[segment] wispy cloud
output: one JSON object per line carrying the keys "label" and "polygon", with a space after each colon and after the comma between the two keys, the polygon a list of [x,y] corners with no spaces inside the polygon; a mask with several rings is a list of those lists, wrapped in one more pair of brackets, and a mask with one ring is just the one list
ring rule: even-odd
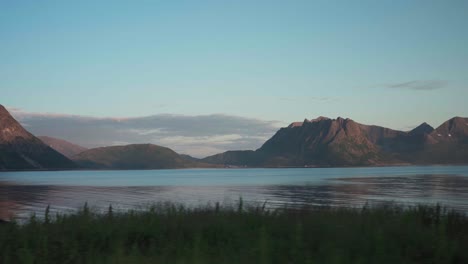
{"label": "wispy cloud", "polygon": [[441,89],[447,87],[448,83],[447,81],[443,80],[414,80],[410,81],[391,84],[386,86],[387,88],[396,89],[417,90],[417,91],[432,90]]}
{"label": "wispy cloud", "polygon": [[275,121],[270,121],[220,114],[192,116],[182,115],[164,114],[142,117],[130,117],[126,118],[108,117],[103,118],[49,113],[33,113],[24,111],[20,109],[9,108],[9,110],[16,119],[23,124],[27,124],[27,129],[35,135],[45,135],[64,139],[88,148],[92,147],[138,143],[151,143],[169,147],[180,153],[186,153],[197,157],[201,157],[233,149],[256,149],[277,131],[279,124]]}
{"label": "wispy cloud", "polygon": [[336,100],[336,98],[332,97],[326,97],[310,96],[298,97],[300,96],[296,96],[292,97],[279,97],[278,99],[281,101],[297,102],[302,101],[306,101],[323,102],[327,102]]}

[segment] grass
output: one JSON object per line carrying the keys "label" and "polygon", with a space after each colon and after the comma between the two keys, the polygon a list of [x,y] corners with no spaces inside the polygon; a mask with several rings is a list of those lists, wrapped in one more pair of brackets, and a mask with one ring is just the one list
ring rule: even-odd
{"label": "grass", "polygon": [[190,208],[173,204],[157,204],[145,210],[115,213],[110,206],[108,213],[95,213],[86,206],[74,214],[50,216],[47,208],[45,218],[40,220],[33,216],[25,223],[0,224],[0,263],[192,263],[334,263],[468,263],[468,217],[461,213],[445,210],[439,206],[420,206],[405,208],[393,204],[374,207],[365,207],[360,209],[319,207],[315,208],[266,210],[263,206],[245,208],[241,200],[236,207],[209,206],[200,208]]}

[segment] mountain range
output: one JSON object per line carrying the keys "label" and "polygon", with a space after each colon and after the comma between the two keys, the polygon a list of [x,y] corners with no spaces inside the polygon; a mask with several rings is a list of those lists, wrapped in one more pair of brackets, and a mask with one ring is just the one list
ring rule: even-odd
{"label": "mountain range", "polygon": [[445,122],[436,129],[425,123],[408,132],[394,130],[378,126],[364,125],[347,118],[332,119],[324,117],[320,117],[316,119],[292,123],[287,127],[281,129],[258,149],[254,151],[229,151],[204,158],[203,161],[210,163],[258,167],[271,167],[326,166],[364,166],[424,164],[468,164],[468,118],[455,117]]}
{"label": "mountain range", "polygon": [[38,138],[27,131],[0,104],[0,170],[63,169],[163,169],[206,167],[324,167],[432,164],[468,164],[468,118],[455,117],[445,122],[435,129],[426,123],[423,123],[411,131],[400,131],[378,126],[360,124],[348,118],[331,119],[324,117],[292,123],[278,131],[257,150],[229,151],[200,159],[177,153],[168,148],[151,144],[135,144],[123,146],[115,146],[87,149],[72,143],[59,139],[45,136]]}

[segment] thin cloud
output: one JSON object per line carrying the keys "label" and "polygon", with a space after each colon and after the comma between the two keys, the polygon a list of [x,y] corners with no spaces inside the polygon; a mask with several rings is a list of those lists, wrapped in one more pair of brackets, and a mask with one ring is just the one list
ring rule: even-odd
{"label": "thin cloud", "polygon": [[44,135],[64,139],[89,148],[104,146],[119,145],[138,143],[150,143],[168,147],[179,153],[189,154],[198,157],[202,157],[233,149],[255,149],[259,147],[280,128],[278,122],[220,114],[192,116],[182,115],[164,114],[142,117],[133,117],[125,118],[107,117],[103,118],[49,113],[32,113],[10,108],[12,114],[21,124],[27,124],[27,129],[34,134],[40,136]]}
{"label": "thin cloud", "polygon": [[310,101],[317,102],[330,102],[336,100],[336,98],[332,97],[326,97],[308,96],[304,96],[302,97],[297,96],[293,97],[280,97],[277,99],[281,101],[292,102],[312,102]]}
{"label": "thin cloud", "polygon": [[448,83],[447,81],[443,80],[413,80],[411,81],[406,82],[391,84],[386,86],[387,88],[396,89],[404,89],[408,90],[425,91],[441,89],[447,87]]}

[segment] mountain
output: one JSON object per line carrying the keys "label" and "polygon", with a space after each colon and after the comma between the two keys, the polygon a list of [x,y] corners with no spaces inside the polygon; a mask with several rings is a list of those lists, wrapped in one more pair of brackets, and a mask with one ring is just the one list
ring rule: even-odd
{"label": "mountain", "polygon": [[434,131],[434,128],[425,122],[415,128],[413,130],[409,131],[409,134],[413,135],[424,134],[429,134]]}
{"label": "mountain", "polygon": [[73,162],[61,154],[51,148],[45,144],[39,139],[24,129],[10,114],[1,104],[0,107],[0,170],[23,170],[46,169],[64,169],[75,168],[76,166]]}
{"label": "mountain", "polygon": [[429,134],[425,135],[425,143],[423,149],[414,154],[414,158],[417,163],[434,164],[468,164],[468,118],[455,117],[445,122],[434,130]]}
{"label": "mountain", "polygon": [[38,138],[41,140],[46,144],[58,152],[67,157],[70,158],[88,149],[86,148],[61,139],[45,136],[39,136]]}
{"label": "mountain", "polygon": [[454,118],[446,122],[435,130],[425,123],[408,132],[399,131],[377,126],[361,124],[347,118],[332,119],[323,117],[311,120],[306,119],[302,122],[293,122],[287,127],[281,129],[258,149],[254,151],[230,151],[201,159],[210,163],[240,166],[244,165],[256,167],[321,166],[359,166],[401,164],[431,164],[468,163],[468,123],[466,118]]}
{"label": "mountain", "polygon": [[133,145],[105,147],[90,149],[79,154],[73,158],[79,165],[85,168],[100,169],[166,169],[183,168],[206,167],[217,167],[214,165],[195,161],[180,155],[168,148],[150,144],[131,144]]}
{"label": "mountain", "polygon": [[468,134],[468,118],[455,117],[445,122],[440,126],[433,131],[432,130],[431,136],[435,138],[437,142],[455,142],[466,143]]}
{"label": "mountain", "polygon": [[275,135],[264,143],[258,150],[249,153],[243,152],[234,152],[218,154],[203,160],[209,162],[214,161],[237,165],[241,162],[248,166],[278,166],[282,167],[295,166],[342,166],[365,165],[376,165],[387,159],[396,160],[390,155],[381,155],[377,142],[385,148],[391,147],[390,141],[402,135],[402,132],[375,126],[365,126],[357,123],[350,119],[319,117],[310,121],[306,119],[302,122],[295,122],[285,128],[281,128]]}
{"label": "mountain", "polygon": [[196,162],[200,162],[200,159],[198,158],[193,157],[187,154],[179,154],[181,158],[183,158],[185,160]]}
{"label": "mountain", "polygon": [[249,150],[242,151],[229,151],[211,156],[205,158],[200,160],[203,162],[214,164],[232,165],[237,166],[257,166],[261,164],[263,160],[260,152]]}

